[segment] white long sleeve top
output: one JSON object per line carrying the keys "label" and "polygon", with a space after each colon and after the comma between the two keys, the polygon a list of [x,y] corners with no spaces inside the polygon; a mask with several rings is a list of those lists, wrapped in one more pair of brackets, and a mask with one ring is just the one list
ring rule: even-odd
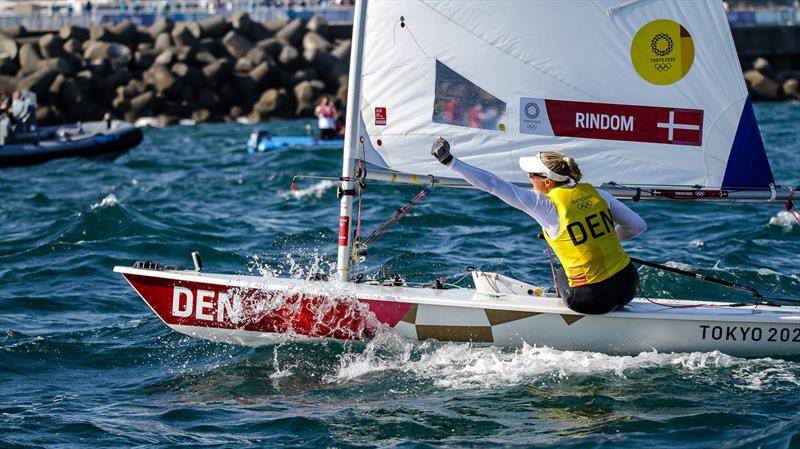
{"label": "white long sleeve top", "polygon": [[[557,235],[560,225],[560,219],[555,206],[548,196],[531,188],[522,188],[504,180],[491,173],[468,164],[454,157],[449,167],[460,175],[472,185],[496,196],[509,205],[526,213],[539,223],[549,236]],[[606,191],[598,189],[598,193],[605,200],[609,207],[618,237],[622,241],[634,238],[646,230],[646,223],[640,216]]]}

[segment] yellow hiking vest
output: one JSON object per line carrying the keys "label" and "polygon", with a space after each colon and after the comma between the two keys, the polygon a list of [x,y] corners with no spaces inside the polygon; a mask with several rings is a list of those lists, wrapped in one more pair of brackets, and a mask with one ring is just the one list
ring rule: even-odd
{"label": "yellow hiking vest", "polygon": [[551,190],[547,195],[556,207],[560,221],[559,233],[552,238],[543,229],[545,238],[556,254],[564,269],[571,287],[597,283],[607,279],[626,267],[630,262],[617,237],[608,204],[591,184],[580,183],[572,187],[558,187]]}

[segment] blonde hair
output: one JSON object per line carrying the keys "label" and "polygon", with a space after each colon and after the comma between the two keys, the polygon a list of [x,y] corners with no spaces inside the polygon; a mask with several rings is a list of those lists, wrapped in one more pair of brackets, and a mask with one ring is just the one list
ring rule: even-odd
{"label": "blonde hair", "polygon": [[573,158],[566,156],[560,152],[548,151],[546,152],[541,152],[540,157],[545,166],[552,171],[556,173],[573,179],[575,183],[579,182],[582,176],[581,172],[577,164]]}

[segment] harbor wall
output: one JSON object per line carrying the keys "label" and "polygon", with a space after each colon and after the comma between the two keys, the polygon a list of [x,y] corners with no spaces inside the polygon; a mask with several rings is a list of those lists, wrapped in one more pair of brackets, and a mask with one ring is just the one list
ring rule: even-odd
{"label": "harbor wall", "polygon": [[734,40],[746,83],[751,96],[756,101],[773,101],[800,100],[800,91],[797,84],[800,79],[800,25],[772,25],[770,26],[745,26],[732,28],[732,35]]}
{"label": "harbor wall", "polygon": [[187,117],[199,122],[247,119],[254,122],[274,118],[308,117],[322,94],[345,104],[352,25],[330,25],[321,17],[283,21],[256,22],[244,11],[228,18],[216,16],[197,22],[178,22],[162,17],[148,27],[138,27],[130,21],[86,27],[66,26],[55,32],[31,32],[20,26],[3,29],[0,38],[0,94],[9,95],[14,91],[26,89],[35,92],[38,98],[37,118],[41,124],[102,119],[104,113],[133,122],[142,117],[156,117],[160,126],[167,126]]}
{"label": "harbor wall", "polygon": [[[107,114],[133,122],[142,117],[156,117],[158,124],[166,126],[187,118],[202,122],[246,119],[253,122],[277,118],[310,117],[321,95],[327,95],[344,105],[346,101],[351,24],[330,24],[321,16],[262,22],[251,19],[247,12],[239,12],[228,17],[214,16],[198,21],[177,21],[162,17],[146,28],[129,21],[83,26],[69,25],[55,31],[30,31],[21,26],[0,29],[0,94],[9,95],[16,90],[28,89],[36,92],[39,103],[37,118],[41,124],[96,120]],[[740,26],[732,29],[748,88],[754,101],[777,101],[800,98],[798,83],[800,76],[800,26]]]}

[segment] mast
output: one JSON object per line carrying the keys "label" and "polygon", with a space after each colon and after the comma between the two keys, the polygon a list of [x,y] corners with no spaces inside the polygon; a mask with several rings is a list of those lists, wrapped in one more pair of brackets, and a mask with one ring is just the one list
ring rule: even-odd
{"label": "mast", "polygon": [[355,192],[353,179],[355,170],[355,161],[354,157],[357,153],[359,137],[361,86],[361,80],[364,38],[366,21],[367,0],[357,0],[354,13],[353,34],[349,71],[345,137],[342,172],[342,183],[339,190],[340,200],[337,270],[338,277],[346,282],[350,269],[351,237],[350,226],[353,209],[353,197]]}

